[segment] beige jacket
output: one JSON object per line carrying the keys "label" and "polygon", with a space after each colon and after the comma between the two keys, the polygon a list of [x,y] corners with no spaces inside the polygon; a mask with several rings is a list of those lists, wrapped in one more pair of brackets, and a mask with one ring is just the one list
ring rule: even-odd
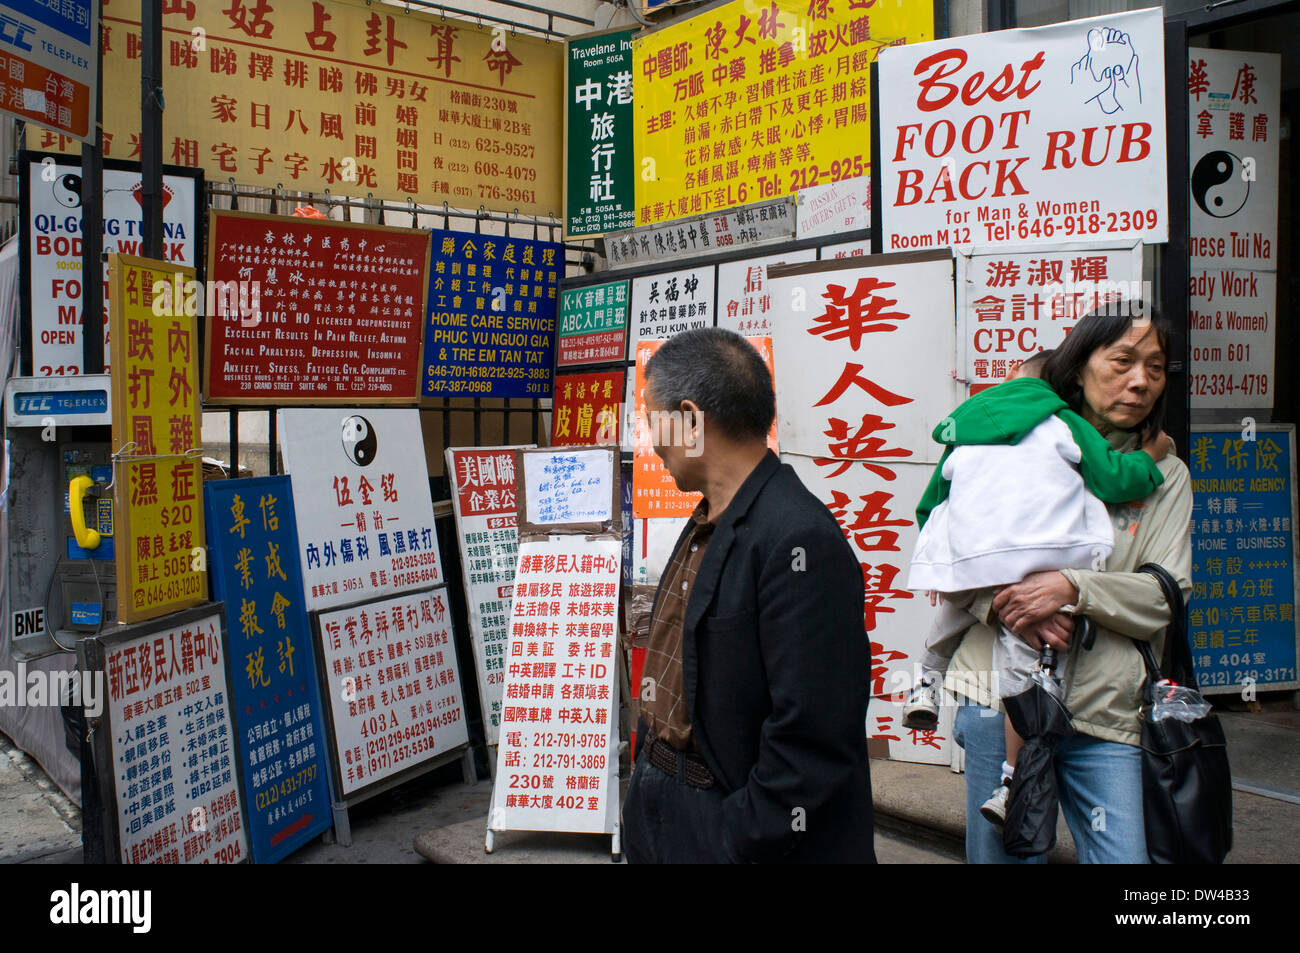
{"label": "beige jacket", "polygon": [[[1159,659],[1170,612],[1155,578],[1135,570],[1149,561],[1160,564],[1175,577],[1186,599],[1191,590],[1191,545],[1189,527],[1192,509],[1192,495],[1188,468],[1171,453],[1157,464],[1166,480],[1157,490],[1142,501],[1108,506],[1115,532],[1115,546],[1102,571],[1062,570],[1080,592],[1076,612],[1090,616],[1098,627],[1096,642],[1090,652],[1072,644],[1073,668],[1065,698],[1076,731],[1105,740],[1139,746],[1140,742],[1139,710],[1145,671],[1141,656],[1131,638],[1149,640]],[[992,665],[993,640],[991,600],[985,595],[970,608],[981,621],[970,628],[951,661],[945,683],[947,690],[990,707],[1000,708]],[[1137,449],[1137,437],[1118,431],[1109,438],[1111,445],[1126,452]]]}

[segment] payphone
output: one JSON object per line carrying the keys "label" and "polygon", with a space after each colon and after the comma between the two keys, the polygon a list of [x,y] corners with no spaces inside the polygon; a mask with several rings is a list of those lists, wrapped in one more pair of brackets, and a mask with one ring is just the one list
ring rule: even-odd
{"label": "payphone", "polygon": [[81,377],[11,379],[6,386],[4,405],[9,477],[7,486],[9,626],[10,648],[17,659],[32,659],[75,650],[77,638],[116,622],[115,518],[112,489],[110,376],[89,375]]}

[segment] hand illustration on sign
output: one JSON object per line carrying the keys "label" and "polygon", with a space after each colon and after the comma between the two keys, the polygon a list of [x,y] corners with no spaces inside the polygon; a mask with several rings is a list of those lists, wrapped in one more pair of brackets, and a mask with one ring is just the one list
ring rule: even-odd
{"label": "hand illustration on sign", "polygon": [[1078,81],[1088,90],[1097,90],[1085,102],[1095,102],[1106,116],[1124,110],[1122,99],[1130,100],[1136,95],[1136,103],[1142,102],[1139,69],[1139,57],[1133,46],[1131,36],[1126,32],[1107,27],[1090,29],[1088,33],[1089,50],[1071,66],[1071,85]]}

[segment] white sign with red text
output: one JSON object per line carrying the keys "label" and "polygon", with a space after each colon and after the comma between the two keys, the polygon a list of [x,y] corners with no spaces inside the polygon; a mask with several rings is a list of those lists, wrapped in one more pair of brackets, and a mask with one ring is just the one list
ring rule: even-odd
{"label": "white sign with red text", "polygon": [[1194,266],[1277,271],[1281,62],[1278,54],[1190,48],[1188,76],[1190,225],[1189,253]]}
{"label": "white sign with red text", "polygon": [[1241,271],[1192,267],[1189,292],[1190,364],[1189,387],[1192,408],[1272,408],[1276,397],[1275,356],[1277,272]]}
{"label": "white sign with red text", "polygon": [[622,542],[618,537],[553,536],[520,543],[510,628],[500,741],[489,823],[489,830],[540,830],[611,834],[618,819],[617,752],[618,691],[617,687],[618,613]]}
{"label": "white sign with red text", "polygon": [[[82,363],[83,286],[81,278],[82,186],[81,165],[56,162],[44,166],[38,157],[28,162],[29,211],[25,239],[29,250],[30,274],[23,278],[29,289],[33,376],[40,377],[84,374]],[[103,170],[103,252],[142,255],[142,211],[139,197],[141,173],[107,168]],[[164,238],[163,257],[170,262],[196,267],[196,178],[182,175],[165,175],[163,195]],[[109,302],[104,294],[104,356],[108,361]],[[107,289],[108,259],[102,265]]]}
{"label": "white sign with red text", "polygon": [[945,246],[1108,241],[1166,242],[1168,230],[1163,14],[1157,8],[1025,29],[1000,31],[887,48],[879,54],[880,126],[877,169],[881,179],[882,250],[888,252]]}
{"label": "white sign with red text", "polygon": [[498,744],[507,637],[518,543],[514,446],[487,448],[448,448],[445,453],[458,532],[463,578],[487,745]]}
{"label": "white sign with red text", "polygon": [[467,744],[468,738],[447,589],[440,587],[429,591],[409,593],[370,603],[319,613],[319,632],[341,793],[347,795]]}
{"label": "white sign with red text", "polygon": [[1098,308],[1119,309],[1131,302],[1152,300],[1142,289],[1142,245],[1136,242],[1132,247],[1037,251],[1023,251],[1012,248],[1000,253],[957,256],[960,299],[958,334],[962,352],[962,377],[971,387],[973,393],[1003,381],[1008,373],[1033,354],[1058,347],[1080,318]]}
{"label": "white sign with red text", "polygon": [[317,610],[444,582],[425,460],[418,409],[339,409],[280,409],[277,418],[285,472],[291,473],[307,610]]}
{"label": "white sign with red text", "polygon": [[891,759],[947,763],[950,759],[950,732],[914,733],[901,728],[901,719],[895,711],[917,678],[930,623],[937,611],[923,594],[906,590],[907,576],[918,533],[914,510],[935,468],[930,465],[833,461],[782,453],[782,461],[791,465],[805,486],[824,502],[839,524],[862,568],[864,584],[864,625],[870,644],[872,660],[867,736],[890,742]]}
{"label": "white sign with red text", "polygon": [[229,690],[224,659],[226,651],[220,606],[206,616],[203,609],[188,612],[173,626],[148,625],[147,634],[104,645],[112,763],[106,769],[113,775],[121,862],[127,864],[158,863],[233,863],[249,858]]}
{"label": "white sign with red text", "polygon": [[834,260],[852,257],[859,257],[871,254],[870,237],[851,242],[821,247],[819,251],[819,260]]}
{"label": "white sign with red text", "polygon": [[810,271],[794,275],[770,278],[773,299],[779,302],[783,317],[773,328],[778,425],[782,450],[817,457],[936,463],[942,449],[929,438],[934,428],[962,398],[955,376],[956,351],[953,259],[937,252],[922,260],[891,262],[891,255],[852,259],[848,267],[786,266]]}
{"label": "white sign with red text", "polygon": [[747,336],[770,336],[774,319],[777,313],[766,278],[766,270],[770,265],[814,261],[817,255],[813,248],[765,257],[719,264],[717,274],[717,325]]}

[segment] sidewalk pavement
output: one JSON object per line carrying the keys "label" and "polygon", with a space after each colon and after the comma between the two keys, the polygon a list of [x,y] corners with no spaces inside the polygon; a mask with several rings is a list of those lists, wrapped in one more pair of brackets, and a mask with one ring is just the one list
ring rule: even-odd
{"label": "sidewalk pavement", "polygon": [[[449,765],[353,808],[351,815],[353,842],[348,848],[318,839],[290,857],[285,863],[594,863],[611,863],[609,836],[517,831],[498,833],[493,855],[482,850],[492,784],[485,779],[469,787],[459,782],[459,765]],[[1228,739],[1234,782],[1235,842],[1228,864],[1300,862],[1300,713],[1278,700],[1259,712],[1219,711]],[[877,820],[876,851],[882,863],[961,863],[964,834],[964,778],[946,767],[874,760],[871,766]],[[80,811],[54,786],[38,765],[0,734],[0,863],[79,863],[81,859]],[[1076,852],[1063,822],[1058,829],[1058,846],[1049,858],[1056,862],[1074,862]]]}
{"label": "sidewalk pavement", "polygon": [[[1226,861],[1230,864],[1295,863],[1300,860],[1300,712],[1289,710],[1289,703],[1273,703],[1268,710],[1257,712],[1218,710],[1228,743],[1229,760],[1234,780],[1234,846]],[[941,766],[874,760],[871,767],[876,812],[964,841],[965,777]],[[1058,823],[1057,847],[1048,855],[1051,862],[1074,863],[1078,859],[1070,833],[1063,820]]]}
{"label": "sidewalk pavement", "polygon": [[54,784],[35,760],[15,747],[7,736],[0,734],[0,863],[80,863],[82,856],[80,810]]}

